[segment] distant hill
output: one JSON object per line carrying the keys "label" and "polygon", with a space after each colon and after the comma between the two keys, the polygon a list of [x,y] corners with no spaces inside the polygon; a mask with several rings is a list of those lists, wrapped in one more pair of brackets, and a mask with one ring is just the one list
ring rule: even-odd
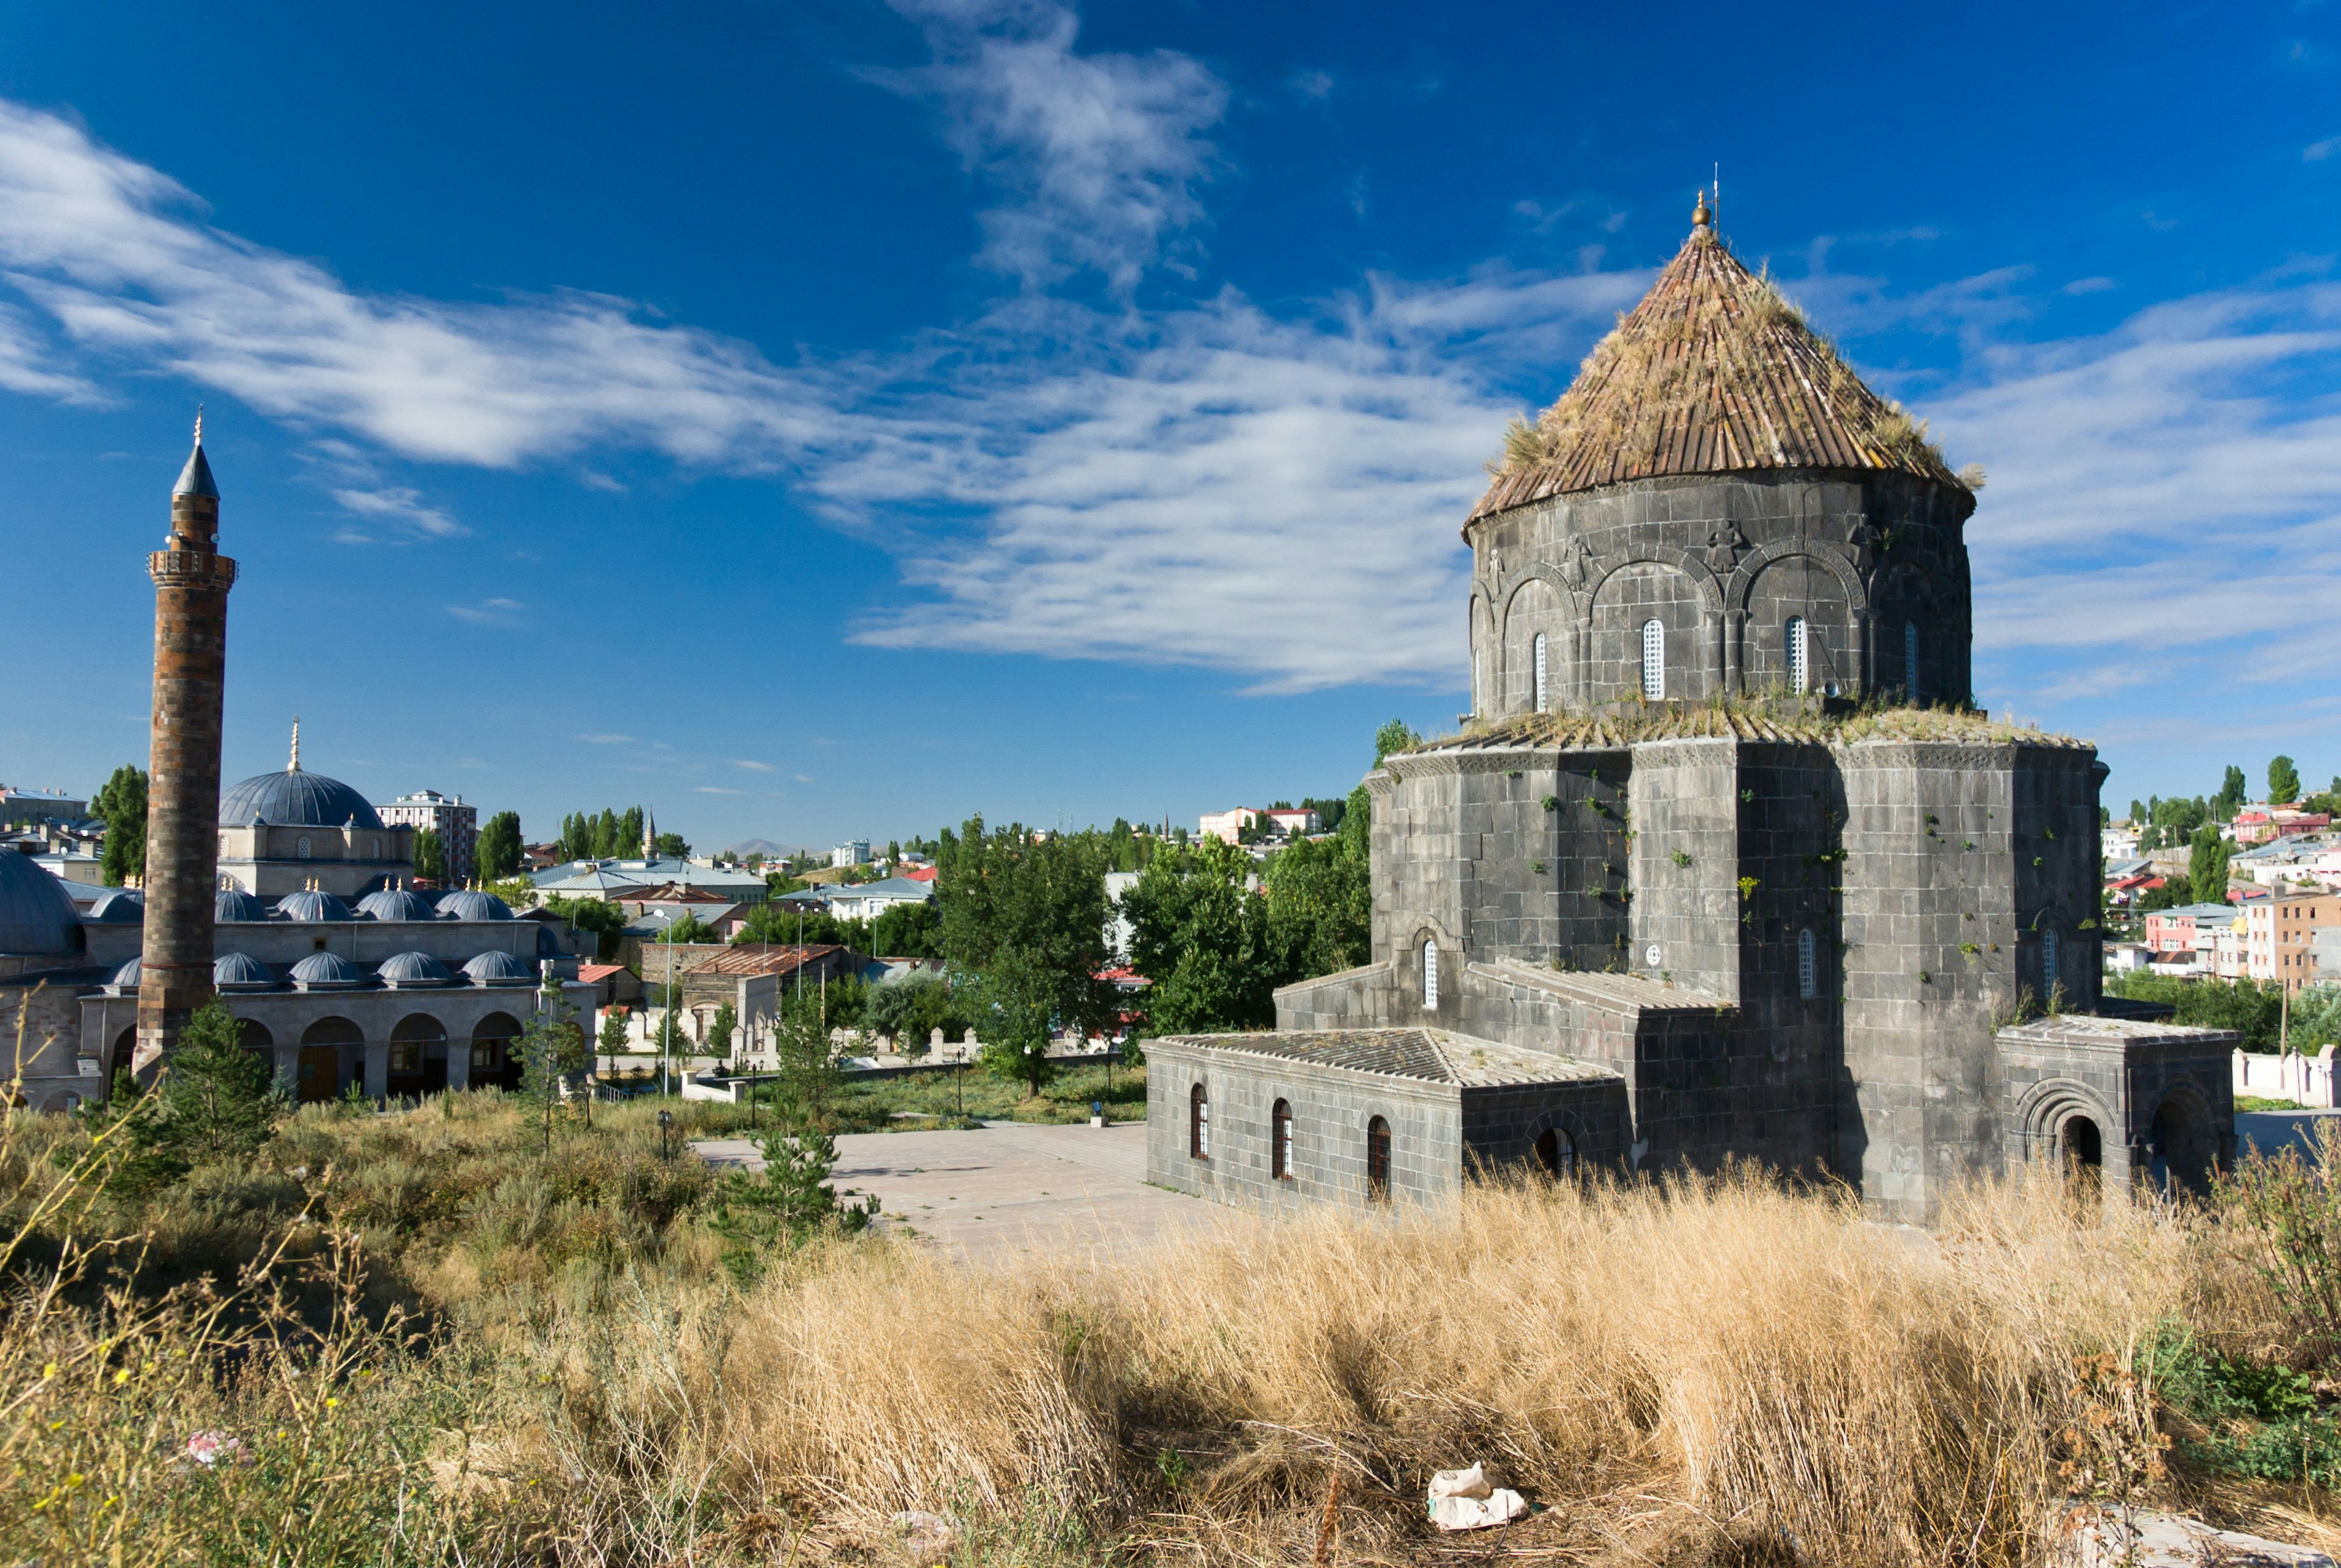
{"label": "distant hill", "polygon": [[726,852],[744,859],[752,855],[760,855],[767,859],[782,858],[792,853],[782,845],[767,839],[757,837],[742,841],[729,847]]}

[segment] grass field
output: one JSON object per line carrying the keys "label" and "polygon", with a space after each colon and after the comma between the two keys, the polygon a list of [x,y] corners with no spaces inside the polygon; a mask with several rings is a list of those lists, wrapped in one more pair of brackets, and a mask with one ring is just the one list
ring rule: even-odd
{"label": "grass field", "polygon": [[[1972,1188],[1929,1242],[1868,1223],[1846,1198],[1740,1174],[1635,1184],[1492,1183],[1431,1210],[1322,1210],[1283,1221],[1230,1210],[1196,1233],[1108,1263],[1034,1257],[977,1273],[905,1243],[834,1234],[727,1268],[741,1181],[661,1154],[654,1103],[627,1104],[553,1130],[503,1096],[477,1094],[387,1115],[309,1106],[257,1155],[134,1197],[105,1184],[106,1153],[77,1122],[12,1114],[0,1127],[8,1293],[0,1322],[0,1563],[751,1564],[903,1562],[893,1515],[920,1508],[959,1521],[956,1564],[1297,1563],[1324,1549],[1330,1563],[1451,1563],[1457,1551],[1583,1563],[2017,1564],[2046,1561],[2045,1509],[2058,1495],[2179,1503],[2286,1538],[2328,1543],[2341,1437],[2326,1377],[2333,1342],[2287,1277],[2341,1298],[2334,1273],[2271,1237],[2341,1234],[2328,1187],[2311,1171],[2200,1207],[2096,1205],[2035,1174]],[[1500,1543],[1430,1538],[1420,1517],[1429,1471],[1478,1459],[1542,1510]],[[680,1137],[726,1130],[742,1111],[668,1102]]]}

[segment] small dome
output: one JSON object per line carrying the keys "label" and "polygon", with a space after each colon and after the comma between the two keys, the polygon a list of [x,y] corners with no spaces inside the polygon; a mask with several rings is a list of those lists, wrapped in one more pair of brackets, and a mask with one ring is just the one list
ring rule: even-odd
{"label": "small dome", "polygon": [[438,913],[450,919],[466,921],[508,921],[514,918],[513,911],[499,896],[482,891],[466,889],[448,893],[437,902]]}
{"label": "small dome", "polygon": [[410,951],[395,954],[382,963],[376,976],[386,984],[397,987],[444,985],[453,983],[453,975],[438,959],[420,952]]}
{"label": "small dome", "polygon": [[539,924],[536,944],[536,954],[541,959],[545,958],[559,959],[565,956],[558,937],[552,925],[548,924]]}
{"label": "small dome", "polygon": [[214,914],[215,924],[236,924],[263,922],[268,918],[268,910],[254,894],[237,889],[219,892],[215,896]]}
{"label": "small dome", "polygon": [[533,984],[537,977],[535,970],[527,961],[503,952],[488,952],[477,955],[463,965],[464,974],[474,983],[489,985]]}
{"label": "small dome", "polygon": [[380,830],[384,826],[374,806],[352,785],[295,767],[250,777],[235,784],[222,797],[218,822],[224,826],[244,826],[257,821],[275,825],[306,825],[335,828],[353,824],[361,829]]}
{"label": "small dome", "polygon": [[337,896],[316,890],[304,890],[288,894],[279,900],[275,907],[278,913],[290,920],[300,922],[347,921],[355,918],[345,904]]}
{"label": "small dome", "polygon": [[429,901],[413,891],[398,889],[378,891],[368,894],[358,904],[358,909],[381,922],[401,922],[425,921],[436,918],[436,913]]}
{"label": "small dome", "polygon": [[275,976],[266,964],[248,954],[239,952],[231,952],[215,960],[214,971],[214,986],[223,989],[244,990],[264,988],[276,984]]}
{"label": "small dome", "polygon": [[303,989],[352,987],[360,984],[364,976],[349,960],[330,952],[312,953],[294,965],[291,972],[291,979]]}
{"label": "small dome", "polygon": [[61,881],[26,855],[0,849],[0,954],[35,955],[72,954],[80,951],[79,914]]}
{"label": "small dome", "polygon": [[107,983],[109,986],[125,991],[136,991],[142,984],[142,964],[140,957],[134,957],[118,968],[112,975]]}
{"label": "small dome", "polygon": [[137,924],[143,922],[144,914],[143,900],[138,894],[118,889],[112,889],[101,894],[93,903],[85,920],[105,924]]}

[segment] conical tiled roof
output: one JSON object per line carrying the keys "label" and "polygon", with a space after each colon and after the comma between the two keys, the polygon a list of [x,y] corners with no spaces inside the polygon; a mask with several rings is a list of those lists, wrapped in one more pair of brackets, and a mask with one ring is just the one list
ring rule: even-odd
{"label": "conical tiled roof", "polygon": [[1593,352],[1567,392],[1531,425],[1519,422],[1508,434],[1506,458],[1471,519],[1558,494],[1654,476],[1787,468],[1892,470],[1959,485],[1918,423],[1868,388],[1767,281],[1750,273],[1716,236],[1701,201],[1691,236],[1640,303]]}

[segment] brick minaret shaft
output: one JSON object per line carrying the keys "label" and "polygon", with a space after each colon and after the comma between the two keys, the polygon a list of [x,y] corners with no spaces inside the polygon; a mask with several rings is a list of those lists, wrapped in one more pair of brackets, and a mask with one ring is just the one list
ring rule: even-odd
{"label": "brick minaret shaft", "polygon": [[212,998],[227,595],[236,578],[236,563],[217,553],[219,495],[204,450],[199,415],[193,451],[173,493],[170,537],[148,562],[157,589],[143,948],[134,1066],[146,1071],[176,1043],[191,1012]]}

